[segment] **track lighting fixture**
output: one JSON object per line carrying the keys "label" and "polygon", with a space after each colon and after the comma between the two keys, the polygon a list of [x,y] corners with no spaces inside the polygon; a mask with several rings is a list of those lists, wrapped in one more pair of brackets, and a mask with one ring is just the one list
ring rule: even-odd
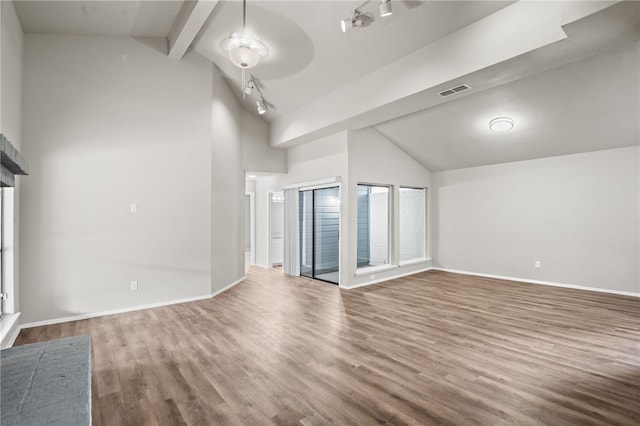
{"label": "track lighting fixture", "polygon": [[357,9],[353,11],[351,18],[342,20],[341,23],[341,28],[343,32],[345,32],[354,28],[358,28],[364,26],[366,26],[373,21],[373,19],[370,14],[363,14]]}
{"label": "track lighting fixture", "polygon": [[247,82],[243,89],[243,97],[257,93],[258,100],[256,102],[256,107],[258,114],[262,115],[266,113],[268,109],[268,107],[256,78],[252,75]]}
{"label": "track lighting fixture", "polygon": [[354,20],[350,18],[349,19],[345,19],[341,21],[341,26],[342,32],[346,32],[348,30],[352,29],[354,25]]}
{"label": "track lighting fixture", "polygon": [[392,7],[390,3],[390,0],[381,0],[381,3],[379,8],[380,14],[381,17],[385,17],[391,15],[392,13]]}
{"label": "track lighting fixture", "polygon": [[248,81],[246,86],[244,89],[244,94],[247,95],[251,95],[256,87],[255,81],[254,80],[252,76]]}
{"label": "track lighting fixture", "polygon": [[256,101],[257,110],[258,114],[263,115],[265,112],[266,114],[267,109],[266,102],[265,104],[264,98],[261,97],[258,101]]}
{"label": "track lighting fixture", "polygon": [[[363,13],[362,9],[373,1],[371,0],[367,0],[356,8],[352,13],[351,17],[346,19],[341,20],[341,28],[344,33],[354,28],[365,27],[375,20],[371,13]],[[382,0],[379,9],[381,18],[392,14],[392,8],[390,0]]]}

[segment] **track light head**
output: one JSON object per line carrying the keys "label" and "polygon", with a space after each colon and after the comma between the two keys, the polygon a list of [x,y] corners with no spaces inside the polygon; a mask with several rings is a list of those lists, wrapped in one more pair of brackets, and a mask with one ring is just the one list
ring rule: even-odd
{"label": "track light head", "polygon": [[381,3],[379,8],[380,14],[381,17],[385,17],[391,15],[392,15],[392,7],[390,1],[391,0],[381,0]]}
{"label": "track light head", "polygon": [[254,80],[252,78],[248,80],[247,85],[244,90],[244,93],[247,95],[251,95],[256,87]]}
{"label": "track light head", "polygon": [[263,115],[267,110],[268,109],[265,102],[263,98],[260,98],[257,102],[256,100],[256,105],[258,114]]}
{"label": "track light head", "polygon": [[368,13],[364,13],[359,9],[373,0],[368,0],[362,5],[353,11],[351,18],[347,19],[343,19],[341,22],[341,28],[344,33],[355,28],[366,27],[370,25],[374,20],[373,14]]}
{"label": "track light head", "polygon": [[345,32],[352,29],[353,27],[353,22],[351,18],[347,19],[345,19],[341,21],[341,26],[342,32]]}

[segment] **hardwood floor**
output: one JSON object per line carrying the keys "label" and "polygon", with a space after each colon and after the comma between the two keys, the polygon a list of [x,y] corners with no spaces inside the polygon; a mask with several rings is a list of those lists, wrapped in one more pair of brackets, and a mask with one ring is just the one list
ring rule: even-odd
{"label": "hardwood floor", "polygon": [[85,333],[92,335],[92,409],[94,425],[243,425],[286,424],[319,425],[417,424],[470,425],[640,425],[640,299],[575,290],[548,287],[431,271],[360,289],[340,290],[337,286],[301,278],[286,277],[280,273],[252,267],[246,281],[213,299],[24,330],[20,333],[16,345]]}

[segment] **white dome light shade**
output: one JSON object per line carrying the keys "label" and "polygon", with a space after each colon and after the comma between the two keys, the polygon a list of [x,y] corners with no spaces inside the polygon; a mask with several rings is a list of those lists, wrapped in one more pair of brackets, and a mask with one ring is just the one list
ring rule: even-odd
{"label": "white dome light shade", "polygon": [[221,42],[220,47],[226,53],[233,64],[240,68],[247,69],[255,66],[263,59],[267,57],[269,52],[267,46],[256,38],[255,35],[241,31],[236,31]]}
{"label": "white dome light shade", "polygon": [[259,63],[260,59],[259,55],[252,49],[248,47],[244,46],[238,46],[230,49],[228,53],[229,58],[234,65],[241,68],[251,68],[255,66]]}
{"label": "white dome light shade", "polygon": [[510,131],[514,126],[514,122],[511,118],[505,117],[499,117],[490,121],[489,127],[492,131],[501,133]]}

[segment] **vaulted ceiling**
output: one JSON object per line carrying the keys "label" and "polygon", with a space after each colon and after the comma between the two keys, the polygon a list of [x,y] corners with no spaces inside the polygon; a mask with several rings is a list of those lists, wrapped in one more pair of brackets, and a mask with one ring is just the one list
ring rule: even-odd
{"label": "vaulted ceiling", "polygon": [[[284,148],[334,132],[372,126],[431,171],[530,159],[640,144],[640,2],[555,2],[536,2],[527,6],[501,1],[392,1],[394,15],[379,18],[377,0],[363,9],[375,18],[370,26],[342,34],[339,24],[362,1],[255,1],[247,3],[247,25],[271,48],[269,57],[247,73],[255,75],[271,108],[262,118],[272,123],[272,145]],[[184,10],[194,4],[178,1],[14,1],[25,33],[61,33],[170,38]],[[255,112],[253,100],[241,98],[241,74],[220,51],[220,41],[242,25],[242,3],[238,1],[214,1],[189,40],[190,49],[216,63],[246,109]],[[489,119],[506,114],[515,120],[514,130],[500,135],[487,130]],[[438,91],[463,83],[469,84],[471,90],[445,98],[438,97]]]}
{"label": "vaulted ceiling", "polygon": [[[373,2],[362,10],[372,13],[375,20],[368,27],[343,33],[340,28],[340,21],[349,17],[352,10],[360,5],[363,1],[248,1],[247,6],[247,27],[254,31],[271,49],[270,57],[250,71],[264,86],[265,96],[274,107],[265,119],[274,120],[334,90],[361,78],[371,72],[496,11],[509,5],[506,1],[402,1],[393,3],[393,15],[384,18],[378,16],[378,2]],[[194,50],[217,64],[240,94],[240,71],[231,64],[219,47],[220,41],[242,26],[242,2],[219,2],[194,43]]]}

